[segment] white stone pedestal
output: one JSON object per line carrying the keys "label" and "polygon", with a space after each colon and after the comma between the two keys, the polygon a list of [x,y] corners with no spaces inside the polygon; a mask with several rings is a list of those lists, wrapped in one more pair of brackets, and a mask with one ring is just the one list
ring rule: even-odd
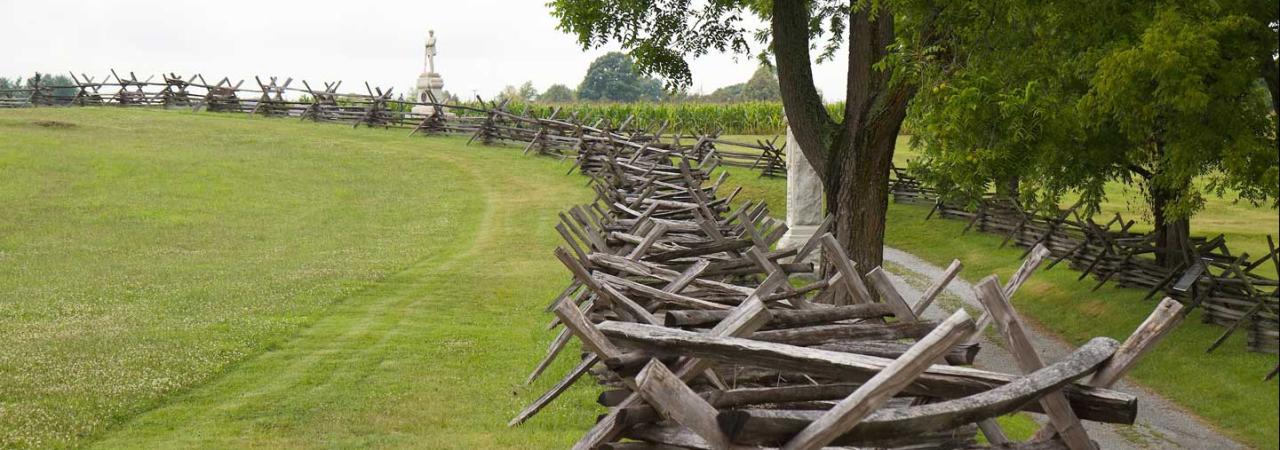
{"label": "white stone pedestal", "polygon": [[[439,74],[432,72],[424,72],[418,78],[416,84],[419,93],[418,102],[430,102],[432,98],[426,94],[429,92],[435,97],[435,101],[442,103],[445,101],[443,89],[443,82],[442,78]],[[434,112],[433,107],[419,105],[410,109],[414,114],[430,114]]]}
{"label": "white stone pedestal", "polygon": [[[801,246],[811,238],[821,224],[825,214],[823,206],[824,193],[822,183],[812,165],[808,162],[788,127],[785,150],[787,158],[788,171],[787,186],[787,208],[786,223],[789,231],[783,236],[778,244],[779,248],[787,249]],[[816,260],[819,252],[815,251],[808,256],[807,260]]]}

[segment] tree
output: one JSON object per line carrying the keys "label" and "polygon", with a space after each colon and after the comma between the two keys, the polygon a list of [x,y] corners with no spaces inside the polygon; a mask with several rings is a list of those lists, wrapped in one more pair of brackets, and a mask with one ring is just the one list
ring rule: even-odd
{"label": "tree", "polygon": [[735,84],[719,88],[712,93],[704,97],[705,101],[718,102],[763,101],[781,101],[777,78],[771,67],[762,64],[747,82]]}
{"label": "tree", "polygon": [[[835,216],[835,234],[857,263],[868,270],[882,262],[888,179],[897,136],[922,74],[937,66],[949,64],[953,36],[979,32],[972,17],[981,15],[987,2],[820,0],[723,0],[694,4],[687,1],[639,0],[624,2],[599,2],[591,0],[554,0],[550,4],[562,30],[574,34],[586,49],[616,41],[634,57],[642,71],[659,74],[677,87],[691,84],[688,60],[713,51],[749,54],[748,32],[742,24],[744,14],[754,14],[768,21],[771,27],[756,34],[761,42],[770,43],[781,96],[795,138],[824,183],[827,210]],[[828,113],[814,84],[811,49],[817,46],[821,42],[820,61],[830,59],[844,47],[848,57],[848,82],[843,120],[835,121]]]}
{"label": "tree", "polygon": [[743,87],[739,99],[745,101],[779,101],[781,98],[778,83],[778,78],[770,66],[761,64],[757,69]]}
{"label": "tree", "polygon": [[[21,82],[21,77],[17,77],[13,81],[5,77],[0,77],[0,91],[15,89],[19,89],[22,87]],[[17,97],[13,93],[7,92],[0,92],[0,98]]]}
{"label": "tree", "polygon": [[537,100],[539,96],[537,91],[531,81],[527,81],[518,88],[514,86],[510,85],[505,86],[498,96],[499,101],[505,100],[515,102],[527,102]]}
{"label": "tree", "polygon": [[539,98],[540,101],[554,103],[566,103],[576,101],[576,95],[573,90],[562,84],[552,84]]}
{"label": "tree", "polygon": [[[26,87],[34,87],[38,79],[40,86],[61,86],[48,92],[59,102],[69,102],[76,94],[78,89],[74,87],[69,87],[76,85],[68,75],[59,75],[43,74],[39,72],[35,72],[33,76],[27,78],[26,83]],[[18,87],[15,79],[14,88]]]}
{"label": "tree", "polygon": [[518,92],[521,99],[526,101],[530,101],[535,100],[539,98],[539,94],[537,90],[533,85],[532,81],[527,81],[523,84],[522,84]]}
{"label": "tree", "polygon": [[[986,191],[988,184],[1011,179],[1022,180],[1020,193],[1024,199],[1055,208],[1065,193],[1079,192],[1088,211],[1095,211],[1105,196],[1104,185],[1110,181],[1136,182],[1143,187],[1156,231],[1157,261],[1169,267],[1184,263],[1190,216],[1204,204],[1204,195],[1232,193],[1249,202],[1275,201],[1279,187],[1274,100],[1258,97],[1258,82],[1275,66],[1276,43],[1274,7],[1259,17],[1255,2],[1215,4],[1161,2],[1110,6],[1111,11],[1081,11],[1048,3],[1000,18],[1008,23],[999,41],[988,41],[984,50],[965,55],[967,65],[922,96],[914,126],[927,153],[920,172],[944,190],[972,198]],[[1074,30],[1073,39],[1053,39]]]}
{"label": "tree", "polygon": [[719,88],[703,98],[706,101],[724,103],[739,101],[743,94],[745,83],[738,83]]}
{"label": "tree", "polygon": [[640,101],[659,101],[662,97],[662,85],[660,81],[643,75],[637,70],[631,57],[621,52],[610,52],[593,61],[578,89],[578,98],[582,100],[595,101],[633,102]]}

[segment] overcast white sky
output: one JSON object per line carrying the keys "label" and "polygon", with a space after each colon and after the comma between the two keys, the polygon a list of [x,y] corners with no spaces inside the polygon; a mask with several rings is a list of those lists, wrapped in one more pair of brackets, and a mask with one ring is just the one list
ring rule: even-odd
{"label": "overcast white sky", "polygon": [[[474,92],[489,98],[506,85],[517,85],[529,79],[540,91],[557,82],[576,88],[590,62],[610,49],[582,50],[570,35],[558,31],[544,0],[390,0],[377,2],[208,0],[197,2],[171,0],[43,1],[0,0],[0,39],[7,51],[0,61],[0,76],[30,75],[33,71],[101,75],[114,68],[123,75],[130,70],[142,77],[172,72],[185,76],[200,72],[210,83],[224,76],[252,81],[253,75],[276,75],[306,80],[319,89],[320,81],[344,80],[342,92],[363,90],[363,81],[376,86],[394,86],[401,94],[411,87],[422,68],[422,51],[427,29],[435,29],[438,41],[436,64],[448,91],[469,98]],[[694,90],[707,93],[726,85],[745,81],[756,66],[753,58],[712,55],[693,62]],[[831,101],[843,95],[845,63],[842,59],[815,67],[818,86]]]}

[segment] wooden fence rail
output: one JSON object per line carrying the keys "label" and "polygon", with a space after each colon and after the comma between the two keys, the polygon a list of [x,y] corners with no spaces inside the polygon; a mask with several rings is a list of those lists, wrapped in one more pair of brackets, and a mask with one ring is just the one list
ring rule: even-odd
{"label": "wooden fence rail", "polygon": [[200,74],[183,77],[176,74],[140,78],[134,73],[121,74],[112,69],[109,75],[98,79],[85,75],[71,74],[72,85],[57,85],[47,82],[48,77],[36,76],[25,87],[0,90],[0,107],[115,106],[181,108],[350,124],[357,126],[409,128],[411,134],[452,134],[465,135],[484,144],[507,142],[525,146],[525,151],[560,158],[575,158],[583,171],[591,171],[599,166],[599,153],[619,142],[634,149],[649,145],[670,151],[695,153],[701,159],[712,152],[726,166],[743,167],[760,171],[761,176],[786,177],[786,165],[782,148],[775,145],[778,139],[737,142],[720,138],[718,131],[683,138],[677,124],[665,123],[641,124],[629,117],[619,124],[600,122],[588,124],[571,115],[561,116],[557,110],[546,117],[534,117],[528,109],[518,112],[508,110],[505,103],[486,102],[478,98],[476,105],[451,104],[429,97],[429,102],[416,102],[393,96],[393,90],[364,84],[364,92],[339,93],[340,82],[323,84],[323,89],[313,88],[308,82],[279,77],[254,77],[255,88],[246,86],[245,80],[234,81],[225,77],[211,84]]}
{"label": "wooden fence rail", "polygon": [[1204,321],[1226,327],[1220,336],[1206,345],[1206,351],[1213,351],[1237,330],[1247,333],[1246,346],[1253,351],[1275,354],[1280,352],[1280,284],[1273,276],[1262,274],[1260,269],[1269,267],[1280,273],[1280,250],[1271,235],[1267,236],[1269,252],[1259,256],[1231,252],[1222,234],[1212,238],[1184,237],[1184,247],[1191,250],[1187,255],[1170,255],[1181,264],[1171,268],[1156,264],[1155,256],[1165,251],[1156,246],[1154,234],[1131,230],[1136,221],[1126,219],[1118,213],[1101,223],[1092,216],[1083,213],[1079,204],[1063,210],[1047,214],[1020,205],[1016,200],[991,196],[982,200],[974,207],[944,200],[899,168],[894,168],[892,190],[896,202],[933,203],[933,209],[928,216],[968,221],[965,231],[976,230],[1005,236],[1001,247],[1012,244],[1028,249],[1041,245],[1049,250],[1053,258],[1047,269],[1063,261],[1081,272],[1080,279],[1093,275],[1096,280],[1094,291],[1109,281],[1147,291],[1147,300],[1162,295],[1178,299],[1191,309],[1202,308]]}
{"label": "wooden fence rail", "polygon": [[[1135,396],[1109,389],[1186,314],[1183,304],[1167,297],[1125,343],[1096,337],[1059,361],[1044,361],[1027,340],[1025,327],[1009,302],[1029,276],[1051,256],[1058,242],[1037,242],[1016,275],[1004,285],[993,276],[978,284],[977,294],[986,311],[975,319],[962,309],[931,321],[925,313],[960,268],[957,262],[919,298],[908,298],[892,284],[886,268],[859,268],[829,232],[829,218],[804,246],[779,251],[773,247],[788,230],[761,202],[735,202],[741,189],[727,190],[721,165],[746,164],[734,146],[760,151],[750,165],[771,176],[786,167],[772,141],[738,146],[711,133],[684,140],[666,124],[586,123],[553,112],[544,117],[506,110],[506,105],[480,102],[483,107],[391,100],[391,91],[368,86],[364,94],[338,94],[336,83],[317,90],[303,82],[308,101],[289,101],[290,80],[257,79],[257,91],[225,78],[210,86],[202,77],[166,76],[161,83],[129,77],[110,83],[77,82],[78,95],[68,100],[43,98],[39,81],[22,99],[28,105],[156,105],[412,129],[411,134],[453,133],[484,143],[512,142],[539,154],[575,159],[574,169],[587,174],[596,199],[563,212],[555,228],[565,241],[553,254],[572,276],[546,308],[555,337],[526,380],[531,383],[547,373],[557,358],[580,356],[572,368],[509,422],[513,426],[529,420],[587,374],[604,387],[598,400],[607,410],[573,448],[743,448],[816,449],[830,447],[1014,449],[1094,449],[1080,421],[1133,424],[1138,411]],[[975,337],[993,325],[1018,363],[1017,371],[1003,372],[967,367],[982,348]],[[1046,415],[1048,426],[1030,442],[1010,442],[994,418],[1019,411]],[[583,351],[566,351],[575,339]],[[427,113],[412,113],[412,106],[426,106]],[[977,444],[980,430],[989,444]]]}
{"label": "wooden fence rail", "polygon": [[[1137,414],[1135,397],[1108,388],[1182,317],[1183,305],[1169,298],[1124,344],[1105,338],[1094,339],[1060,361],[1043,361],[1027,341],[1025,329],[1008,300],[1050,253],[1042,247],[1033,252],[1015,278],[1003,286],[992,276],[979,284],[979,295],[989,312],[974,320],[961,310],[938,322],[922,315],[959,269],[958,263],[919,298],[904,298],[884,268],[859,269],[828,231],[829,219],[808,243],[794,249],[772,250],[787,228],[769,215],[765,204],[747,201],[731,209],[738,191],[724,192],[724,178],[711,175],[723,161],[713,152],[675,152],[644,140],[624,141],[606,128],[578,134],[575,139],[595,148],[589,165],[595,201],[566,210],[555,227],[565,241],[554,253],[573,277],[545,309],[555,315],[548,328],[558,333],[526,381],[539,379],[558,357],[583,355],[560,380],[510,420],[512,427],[529,420],[587,374],[604,387],[598,402],[609,409],[573,448],[765,448],[812,449],[829,447],[1095,449],[1079,421],[1133,423]],[[973,336],[994,323],[1022,369],[1014,374],[967,368],[980,348]],[[1033,442],[1010,442],[993,418],[1016,411],[1048,415],[1051,428]],[[565,352],[576,337],[584,352]],[[976,444],[980,429],[992,447]],[[798,274],[810,277],[804,284],[792,284]]]}

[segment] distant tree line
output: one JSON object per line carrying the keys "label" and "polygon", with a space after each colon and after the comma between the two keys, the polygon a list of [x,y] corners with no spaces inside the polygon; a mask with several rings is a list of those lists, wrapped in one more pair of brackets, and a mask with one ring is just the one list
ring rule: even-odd
{"label": "distant tree line", "polygon": [[[59,75],[43,74],[39,72],[34,72],[32,76],[25,78],[21,76],[10,78],[4,77],[0,77],[0,91],[6,91],[18,89],[28,89],[35,86],[38,78],[41,86],[71,86],[75,85],[74,81],[69,77],[65,75]],[[52,95],[59,98],[69,99],[76,94],[77,89],[73,87],[60,87],[52,90]],[[0,96],[11,97],[18,97],[27,95],[10,92],[0,92]]]}
{"label": "distant tree line", "polygon": [[518,86],[508,85],[499,93],[499,98],[520,102],[564,103],[581,102],[600,102],[623,103],[646,102],[696,102],[719,103],[754,102],[781,102],[776,72],[770,66],[761,65],[747,81],[720,88],[709,94],[690,93],[684,90],[666,91],[662,82],[655,78],[645,75],[638,70],[631,56],[620,52],[609,52],[592,62],[583,79],[575,89],[562,84],[553,84],[540,93],[531,81]]}

